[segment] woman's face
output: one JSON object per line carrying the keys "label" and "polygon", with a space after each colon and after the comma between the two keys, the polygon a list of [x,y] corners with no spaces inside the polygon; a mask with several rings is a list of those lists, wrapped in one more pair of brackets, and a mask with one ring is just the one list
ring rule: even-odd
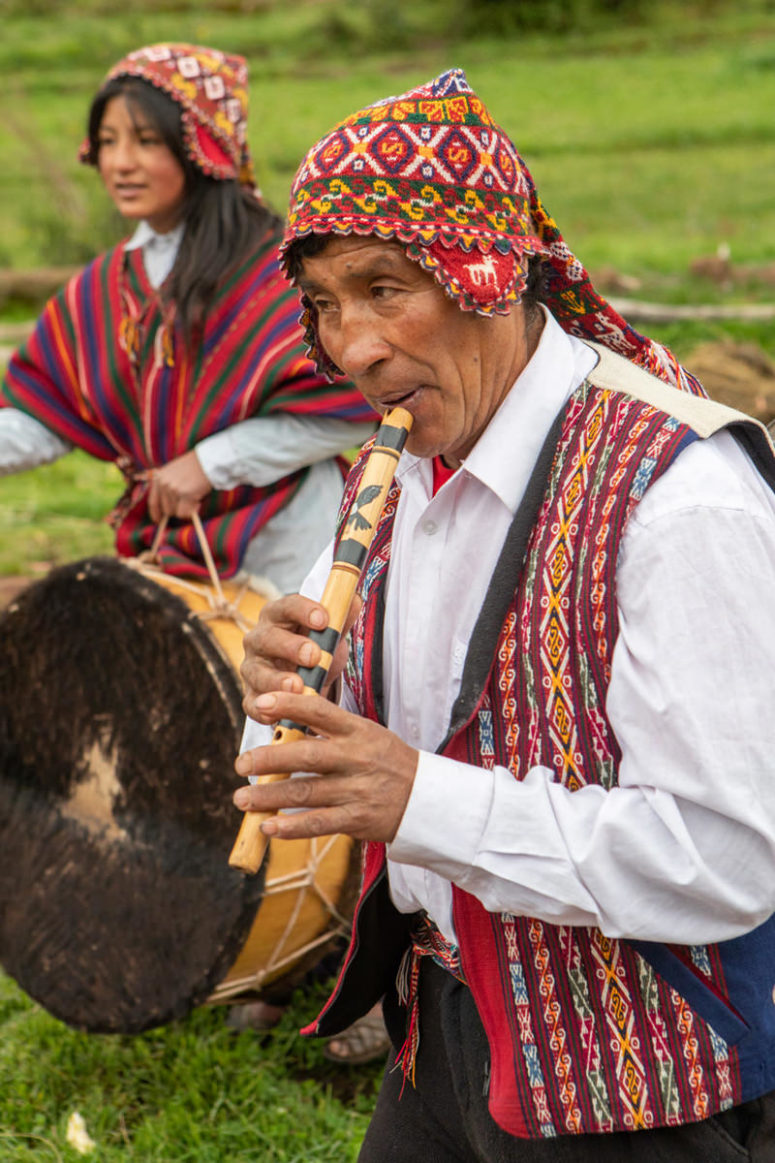
{"label": "woman's face", "polygon": [[108,193],[123,217],[134,220],[146,220],[157,233],[168,233],[180,220],[185,194],[185,174],[180,163],[164,142],[158,130],[137,106],[131,107],[124,96],[119,95],[109,100],[105,107],[98,133],[98,169]]}

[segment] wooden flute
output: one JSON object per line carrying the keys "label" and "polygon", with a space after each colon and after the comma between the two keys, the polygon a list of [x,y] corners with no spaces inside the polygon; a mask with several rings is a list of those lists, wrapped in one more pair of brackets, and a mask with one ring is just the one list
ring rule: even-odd
{"label": "wooden flute", "polygon": [[[327,628],[320,631],[312,630],[308,636],[320,646],[322,653],[319,664],[312,668],[300,667],[297,671],[304,683],[304,694],[317,694],[322,689],[363,569],[371,542],[400,456],[413,422],[413,415],[405,409],[398,407],[385,414],[364,468],[359,487],[348,514],[321,600],[330,617]],[[265,854],[267,839],[261,830],[262,823],[274,814],[246,811],[228,864],[249,873],[257,873]],[[277,724],[272,739],[273,744],[292,742],[305,736],[306,728],[286,719]],[[287,773],[261,775],[257,783],[269,783],[288,778]]]}

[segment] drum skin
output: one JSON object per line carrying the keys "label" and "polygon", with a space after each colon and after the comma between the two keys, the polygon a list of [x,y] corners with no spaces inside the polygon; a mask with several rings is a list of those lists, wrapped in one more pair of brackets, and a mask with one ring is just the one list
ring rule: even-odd
{"label": "drum skin", "polygon": [[[170,577],[155,580],[113,558],[91,558],[59,568],[19,594],[0,616],[0,963],[32,998],[69,1025],[96,1032],[135,1033],[179,1018],[204,1001],[290,979],[325,951],[331,907],[352,894],[353,854],[351,841],[339,836],[317,851],[322,841],[274,845],[256,877],[229,868],[227,859],[241,820],[230,799],[240,780],[233,771],[244,719],[238,670],[243,630],[227,619],[201,619],[209,605],[196,588]],[[263,599],[248,591],[246,617],[254,621]]]}

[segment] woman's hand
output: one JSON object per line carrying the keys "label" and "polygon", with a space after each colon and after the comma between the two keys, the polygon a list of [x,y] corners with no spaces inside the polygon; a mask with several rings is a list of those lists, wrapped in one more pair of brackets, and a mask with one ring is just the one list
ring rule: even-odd
{"label": "woman's hand", "polygon": [[195,450],[191,450],[149,473],[148,507],[151,519],[158,523],[163,516],[188,519],[198,510],[200,501],[211,491],[212,487],[199,462]]}

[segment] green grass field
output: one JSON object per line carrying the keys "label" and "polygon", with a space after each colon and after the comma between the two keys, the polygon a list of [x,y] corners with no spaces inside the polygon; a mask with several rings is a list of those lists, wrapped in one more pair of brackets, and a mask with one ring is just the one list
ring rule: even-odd
{"label": "green grass field", "polygon": [[[339,0],[209,0],[136,0],[122,11],[104,1],[1,0],[0,74],[0,266],[21,268],[79,262],[120,236],[121,228],[106,206],[95,175],[74,162],[89,98],[107,67],[128,50],[156,39],[189,39],[245,53],[251,65],[252,141],[263,188],[282,210],[295,167],[307,145],[353,108],[458,64],[514,138],[568,241],[592,271],[612,270],[639,280],[638,298],[674,303],[773,302],[775,291],[765,272],[775,261],[775,4],[766,0],[634,4],[650,18],[621,18],[602,26],[584,18],[554,37],[537,31],[512,35],[464,31],[465,0],[398,0],[388,11],[371,0],[356,6]],[[298,1039],[295,1031],[313,1016],[315,999],[299,997],[277,1031],[266,1038],[226,1031],[220,1011],[203,1009],[174,1024],[138,1037],[91,1036],[62,1026],[0,973],[0,1162],[80,1159],[64,1141],[68,1117],[76,1109],[84,1116],[100,1163],[258,1163],[354,1160],[367,1122],[380,1069],[338,1069],[324,1060],[319,1044]],[[54,563],[109,550],[113,539],[104,518],[123,489],[117,470],[76,452],[55,465],[0,482],[0,574],[40,575]],[[727,337],[754,342],[775,357],[773,324],[695,323],[650,329],[686,359],[699,342]],[[725,287],[690,273],[688,264],[727,245],[734,264],[754,268],[744,282]],[[31,303],[0,302],[0,321],[31,317]]]}
{"label": "green grass field", "polygon": [[[31,266],[77,261],[121,232],[92,173],[75,162],[89,100],[104,70],[121,54],[149,40],[174,37],[207,41],[243,52],[250,62],[252,118],[249,132],[262,186],[272,203],[284,210],[294,169],[307,146],[354,107],[427,78],[450,65],[462,66],[530,163],[545,202],[588,267],[611,265],[635,275],[685,276],[688,261],[728,243],[735,262],[760,263],[775,260],[775,200],[770,196],[775,165],[775,9],[765,0],[738,4],[667,3],[657,24],[626,23],[551,40],[537,33],[510,40],[472,37],[456,42],[449,13],[455,4],[397,2],[392,26],[377,18],[375,3],[362,4],[360,24],[344,2],[302,0],[294,4],[177,4],[175,13],[140,3],[127,18],[106,20],[97,4],[53,6],[59,20],[20,16],[4,21],[0,68],[7,80],[0,98],[0,265]],[[416,46],[402,48],[415,30]]]}
{"label": "green grass field", "polygon": [[10,979],[0,974],[0,1159],[4,1163],[71,1162],[81,1157],[66,1141],[67,1122],[74,1110],[80,1113],[97,1148],[91,1157],[100,1163],[341,1163],[356,1159],[381,1073],[381,1067],[341,1068],[324,1060],[318,1043],[298,1038],[298,1026],[312,1019],[319,994],[298,999],[271,1034],[235,1033],[225,1026],[223,1010],[202,1007],[185,1020],[136,1037],[87,1034],[67,1028],[28,999]]}

